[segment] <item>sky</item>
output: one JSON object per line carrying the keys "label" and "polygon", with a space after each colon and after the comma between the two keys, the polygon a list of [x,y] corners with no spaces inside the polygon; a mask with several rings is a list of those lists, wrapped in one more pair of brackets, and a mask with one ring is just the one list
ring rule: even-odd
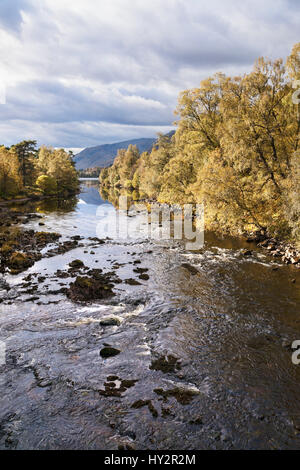
{"label": "sky", "polygon": [[35,139],[41,144],[75,149],[143,137],[154,137],[157,133],[170,131],[175,118],[174,112],[179,92],[188,88],[197,87],[202,79],[221,71],[228,74],[242,74],[249,71],[257,57],[266,56],[271,58],[286,57],[295,43],[300,41],[300,0],[68,0],[0,0],[0,104],[0,143],[8,146],[25,139]]}

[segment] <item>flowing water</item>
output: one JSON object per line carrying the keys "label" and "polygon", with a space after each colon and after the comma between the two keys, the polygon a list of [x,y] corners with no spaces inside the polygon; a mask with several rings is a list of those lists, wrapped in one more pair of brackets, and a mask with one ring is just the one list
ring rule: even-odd
{"label": "flowing water", "polygon": [[[300,449],[300,366],[293,365],[291,344],[300,338],[300,272],[296,268],[282,265],[267,257],[254,246],[233,238],[222,238],[207,232],[205,248],[197,252],[187,252],[183,244],[176,242],[154,242],[146,239],[134,240],[120,240],[113,237],[101,246],[89,238],[99,235],[108,217],[113,217],[115,210],[112,205],[105,205],[105,217],[97,215],[97,208],[105,203],[99,196],[97,182],[84,182],[78,200],[58,205],[53,201],[36,204],[34,209],[43,216],[44,230],[60,232],[65,239],[75,235],[85,237],[77,248],[64,254],[42,259],[26,272],[15,276],[5,276],[11,288],[0,307],[0,339],[6,347],[6,361],[0,368],[0,447],[10,449],[116,449],[124,447],[135,449]],[[136,278],[141,285],[117,284],[114,290],[117,295],[110,301],[79,304],[69,302],[57,287],[67,285],[70,279],[58,279],[55,274],[58,269],[65,270],[71,261],[80,258],[87,266],[115,272],[122,280]],[[34,297],[24,289],[24,277],[37,274]],[[118,349],[121,354],[105,359],[98,353],[107,346]],[[137,266],[148,270],[150,280],[140,280],[134,271]],[[242,248],[255,250],[252,257],[243,257]],[[40,219],[25,227],[38,230]],[[107,326],[103,320],[114,319]],[[196,267],[194,272],[186,265]]]}

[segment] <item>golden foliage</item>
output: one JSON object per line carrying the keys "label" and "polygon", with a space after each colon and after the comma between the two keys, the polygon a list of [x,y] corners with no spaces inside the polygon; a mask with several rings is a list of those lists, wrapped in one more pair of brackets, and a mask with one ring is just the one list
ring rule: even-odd
{"label": "golden foliage", "polygon": [[20,167],[18,158],[14,151],[8,150],[3,145],[0,149],[0,197],[9,197],[17,195],[20,191],[22,187],[22,183],[20,173]]}
{"label": "golden foliage", "polygon": [[141,199],[156,200],[165,203],[177,203],[204,202],[206,207],[206,225],[213,228],[238,232],[258,228],[278,236],[300,242],[299,206],[300,184],[299,142],[300,122],[300,110],[293,100],[295,79],[300,79],[300,42],[294,47],[285,65],[281,59],[272,61],[261,58],[257,60],[252,71],[244,76],[228,77],[221,73],[201,82],[199,87],[181,92],[176,112],[178,119],[176,133],[172,136],[160,136],[151,153],[145,153],[129,159],[128,150],[120,151],[112,167],[102,171],[100,179],[109,196],[111,188],[129,187],[128,180]]}

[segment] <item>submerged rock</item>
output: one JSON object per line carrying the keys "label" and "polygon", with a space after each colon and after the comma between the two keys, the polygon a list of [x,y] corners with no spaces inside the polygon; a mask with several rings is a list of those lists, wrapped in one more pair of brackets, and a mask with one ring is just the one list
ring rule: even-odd
{"label": "submerged rock", "polygon": [[146,273],[150,270],[147,268],[137,268],[133,270],[135,273],[144,274],[142,273]]}
{"label": "submerged rock", "polygon": [[203,425],[203,421],[202,416],[198,415],[200,416],[196,416],[194,419],[190,420],[189,424],[194,425],[200,426]]}
{"label": "submerged rock", "polygon": [[163,373],[176,372],[176,371],[181,369],[181,365],[179,359],[171,355],[170,355],[166,357],[165,356],[161,356],[158,358],[152,361],[151,365],[149,366],[150,370],[159,370],[163,372]]}
{"label": "submerged rock", "polygon": [[195,396],[199,394],[199,392],[190,389],[186,389],[177,387],[175,388],[170,390],[156,389],[154,391],[157,395],[161,396],[164,401],[166,401],[170,397],[174,397],[177,401],[179,403],[183,405],[187,405],[191,403]]}
{"label": "submerged rock", "polygon": [[282,347],[285,349],[291,350],[292,352],[292,344],[291,340],[290,340],[286,338],[285,337],[282,341]]}
{"label": "submerged rock", "polygon": [[1,278],[0,279],[0,290],[4,290],[9,291],[11,289],[9,285],[5,279]]}
{"label": "submerged rock", "polygon": [[100,321],[100,325],[105,327],[110,326],[118,326],[120,325],[120,321],[116,318],[110,317],[112,318],[106,318]]}
{"label": "submerged rock", "polygon": [[100,352],[101,357],[105,358],[114,357],[120,354],[121,352],[121,351],[115,348],[111,347],[104,347]]}
{"label": "submerged rock", "polygon": [[144,407],[147,406],[150,412],[154,418],[156,418],[158,417],[158,413],[154,406],[153,405],[151,400],[139,400],[132,404],[131,408],[134,409],[139,409]]}
{"label": "submerged rock", "polygon": [[126,279],[125,282],[125,284],[133,286],[137,286],[142,284],[141,283],[134,279]]}
{"label": "submerged rock", "polygon": [[199,273],[198,269],[191,265],[187,263],[184,263],[180,266],[183,268],[187,270],[193,275],[197,275]]}

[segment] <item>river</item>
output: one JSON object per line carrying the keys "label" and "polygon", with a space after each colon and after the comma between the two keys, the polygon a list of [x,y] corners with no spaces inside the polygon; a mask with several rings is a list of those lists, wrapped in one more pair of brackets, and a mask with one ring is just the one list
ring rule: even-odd
{"label": "river", "polygon": [[[300,449],[300,365],[293,365],[291,344],[300,338],[300,272],[295,267],[283,265],[268,257],[255,246],[238,239],[206,233],[205,248],[196,252],[188,252],[180,242],[156,242],[149,240],[119,240],[112,236],[101,246],[90,239],[97,236],[106,218],[99,218],[99,206],[105,206],[107,217],[114,216],[115,208],[101,199],[97,181],[83,181],[80,195],[74,200],[58,205],[54,200],[35,204],[34,210],[43,217],[32,221],[25,228],[40,229],[59,232],[64,239],[76,235],[83,237],[77,248],[66,253],[42,259],[23,274],[4,276],[11,288],[0,305],[0,339],[7,349],[5,363],[0,368],[0,448],[7,449]],[[70,302],[58,288],[67,285],[70,280],[56,277],[57,270],[64,271],[72,260],[83,260],[86,266],[116,272],[121,280],[136,279],[139,285],[118,284],[114,289],[116,295],[112,300],[81,304]],[[120,353],[114,357],[102,358],[99,352],[106,347],[116,348]],[[25,279],[31,274],[35,294],[29,294]],[[137,267],[149,275],[149,279],[140,280]],[[253,256],[245,257],[241,251],[246,248],[253,250]],[[194,272],[186,266],[197,268]]]}

